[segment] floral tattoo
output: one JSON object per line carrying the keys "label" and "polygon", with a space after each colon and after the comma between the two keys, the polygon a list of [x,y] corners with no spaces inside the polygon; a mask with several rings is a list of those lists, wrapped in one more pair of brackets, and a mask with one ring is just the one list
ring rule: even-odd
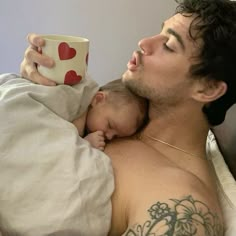
{"label": "floral tattoo", "polygon": [[150,207],[148,211],[151,219],[147,221],[142,225],[135,225],[132,229],[128,229],[124,235],[127,236],[186,236],[202,235],[203,236],[217,236],[223,235],[223,226],[218,217],[210,212],[209,208],[203,203],[199,201],[193,199],[191,195],[181,200],[170,199],[175,204],[172,210],[167,203],[158,202]]}

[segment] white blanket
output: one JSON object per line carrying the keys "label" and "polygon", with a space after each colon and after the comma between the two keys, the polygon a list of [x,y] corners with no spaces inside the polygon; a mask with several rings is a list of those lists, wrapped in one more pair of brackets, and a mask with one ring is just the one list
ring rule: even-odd
{"label": "white blanket", "polygon": [[48,235],[67,236],[101,236],[106,235],[109,229],[111,217],[111,205],[110,198],[114,189],[114,179],[110,159],[102,152],[91,147],[87,141],[79,137],[77,130],[70,122],[84,112],[98,88],[97,84],[88,78],[77,85],[72,87],[63,85],[52,87],[37,85],[11,74],[0,75],[0,199],[0,230],[3,235],[32,236],[44,236]]}
{"label": "white blanket", "polygon": [[215,171],[217,179],[217,185],[219,196],[219,198],[221,205],[225,222],[225,236],[236,236],[236,184],[235,180],[226,164],[217,144],[214,134],[210,130],[207,139],[207,154],[210,161]]}

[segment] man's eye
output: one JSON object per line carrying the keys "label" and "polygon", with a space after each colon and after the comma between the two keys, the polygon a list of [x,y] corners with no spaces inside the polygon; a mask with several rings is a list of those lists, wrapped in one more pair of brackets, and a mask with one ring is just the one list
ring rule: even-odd
{"label": "man's eye", "polygon": [[166,43],[163,44],[164,49],[169,51],[170,52],[174,52],[174,50],[168,47]]}

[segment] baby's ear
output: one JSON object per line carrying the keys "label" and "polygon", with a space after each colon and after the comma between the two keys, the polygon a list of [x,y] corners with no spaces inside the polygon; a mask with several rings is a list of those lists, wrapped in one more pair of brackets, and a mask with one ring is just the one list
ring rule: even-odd
{"label": "baby's ear", "polygon": [[104,102],[105,102],[106,98],[107,98],[107,94],[103,91],[98,91],[95,95],[92,100],[91,105],[94,106],[98,104],[100,104]]}

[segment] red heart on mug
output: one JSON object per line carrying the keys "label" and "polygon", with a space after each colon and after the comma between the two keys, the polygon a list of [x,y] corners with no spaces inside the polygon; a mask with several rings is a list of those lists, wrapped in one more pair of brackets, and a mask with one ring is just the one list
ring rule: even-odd
{"label": "red heart on mug", "polygon": [[65,75],[64,82],[64,84],[69,85],[74,85],[80,82],[82,78],[82,76],[76,74],[76,72],[72,70],[68,71]]}
{"label": "red heart on mug", "polygon": [[59,56],[60,60],[67,60],[72,58],[75,57],[76,53],[76,50],[75,49],[70,47],[66,42],[63,42],[59,44],[58,49]]}

